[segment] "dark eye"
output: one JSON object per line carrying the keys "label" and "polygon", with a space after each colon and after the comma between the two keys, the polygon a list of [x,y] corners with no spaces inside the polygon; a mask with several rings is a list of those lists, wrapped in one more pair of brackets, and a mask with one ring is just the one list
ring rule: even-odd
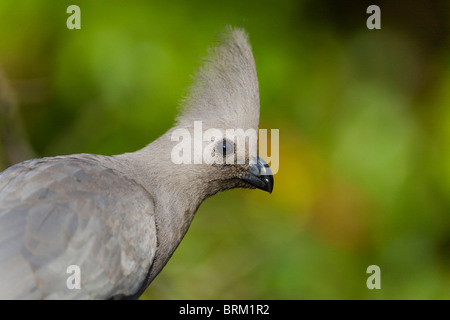
{"label": "dark eye", "polygon": [[225,157],[233,153],[234,153],[234,148],[232,144],[228,141],[224,139],[224,140],[219,142],[218,147],[219,150],[218,151],[222,153],[223,157]]}

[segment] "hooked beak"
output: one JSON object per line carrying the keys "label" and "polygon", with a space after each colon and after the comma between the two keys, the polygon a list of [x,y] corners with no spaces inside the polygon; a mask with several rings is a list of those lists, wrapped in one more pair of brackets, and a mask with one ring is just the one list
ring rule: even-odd
{"label": "hooked beak", "polygon": [[252,160],[248,166],[246,171],[241,178],[248,183],[257,188],[271,193],[273,189],[273,176],[270,168],[268,164],[261,158],[258,156]]}

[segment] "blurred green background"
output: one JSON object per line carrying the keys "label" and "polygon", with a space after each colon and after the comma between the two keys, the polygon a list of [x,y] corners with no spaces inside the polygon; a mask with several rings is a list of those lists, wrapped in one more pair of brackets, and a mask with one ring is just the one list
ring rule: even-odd
{"label": "blurred green background", "polygon": [[[25,1],[1,0],[0,5],[0,68],[2,72],[0,102],[0,169],[27,158],[86,152],[110,155],[137,150],[161,135],[173,124],[179,103],[191,81],[190,77],[226,25],[243,26],[250,35],[260,83],[261,111],[260,128],[280,129],[280,165],[272,195],[252,190],[233,190],[215,196],[203,202],[189,231],[169,263],[145,293],[142,299],[450,299],[450,2],[446,1],[272,1]],[[68,30],[66,9],[72,3],[81,7],[81,30]],[[381,7],[381,30],[368,30],[366,9],[372,3]],[[366,268],[373,263],[381,268],[381,290],[368,290]]]}

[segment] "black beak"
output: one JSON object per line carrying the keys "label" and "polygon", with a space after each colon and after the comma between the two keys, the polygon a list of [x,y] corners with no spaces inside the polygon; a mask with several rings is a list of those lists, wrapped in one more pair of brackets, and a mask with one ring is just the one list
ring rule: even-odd
{"label": "black beak", "polygon": [[242,179],[257,188],[271,193],[273,189],[273,176],[270,168],[268,164],[261,158],[258,156],[248,165],[247,170],[242,177]]}

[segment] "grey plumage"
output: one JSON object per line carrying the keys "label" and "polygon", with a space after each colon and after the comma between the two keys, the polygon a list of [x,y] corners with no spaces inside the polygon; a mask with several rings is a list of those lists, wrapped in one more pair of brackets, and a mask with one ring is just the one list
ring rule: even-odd
{"label": "grey plumage", "polygon": [[[174,164],[171,159],[171,151],[176,142],[171,141],[171,133],[178,128],[185,128],[192,132],[193,121],[201,120],[205,127],[228,128],[257,129],[259,120],[259,96],[255,65],[245,31],[230,28],[220,44],[211,51],[210,56],[198,73],[175,126],[155,141],[139,151],[111,157],[87,154],[81,154],[29,160],[10,167],[0,174],[0,298],[15,299],[85,299],[136,298],[140,295],[166,264],[185,234],[198,208],[204,199],[219,192],[236,187],[252,188],[256,187],[271,192],[273,183],[271,175],[261,177],[248,171],[250,166],[270,172],[260,158],[256,164],[249,165],[249,160],[256,155],[254,150],[246,151],[246,165]],[[66,270],[69,265],[79,265],[81,273],[81,289],[69,289],[66,284],[68,276]]]}
{"label": "grey plumage", "polygon": [[253,54],[246,35],[242,30],[236,29],[222,36],[222,45],[211,48],[209,55],[203,65],[198,71],[194,78],[194,84],[190,89],[184,104],[184,111],[178,118],[178,125],[190,126],[194,120],[202,120],[205,126],[224,128],[258,129],[259,119],[259,88]]}
{"label": "grey plumage", "polygon": [[[0,292],[2,298],[107,298],[117,294],[130,295],[135,292],[145,276],[154,257],[157,241],[152,196],[141,186],[124,175],[118,166],[109,166],[107,157],[88,155],[77,155],[31,160],[15,165],[2,173],[0,181]],[[68,290],[66,284],[68,265],[79,264],[83,278],[83,290]],[[121,266],[114,269],[110,266]]]}

